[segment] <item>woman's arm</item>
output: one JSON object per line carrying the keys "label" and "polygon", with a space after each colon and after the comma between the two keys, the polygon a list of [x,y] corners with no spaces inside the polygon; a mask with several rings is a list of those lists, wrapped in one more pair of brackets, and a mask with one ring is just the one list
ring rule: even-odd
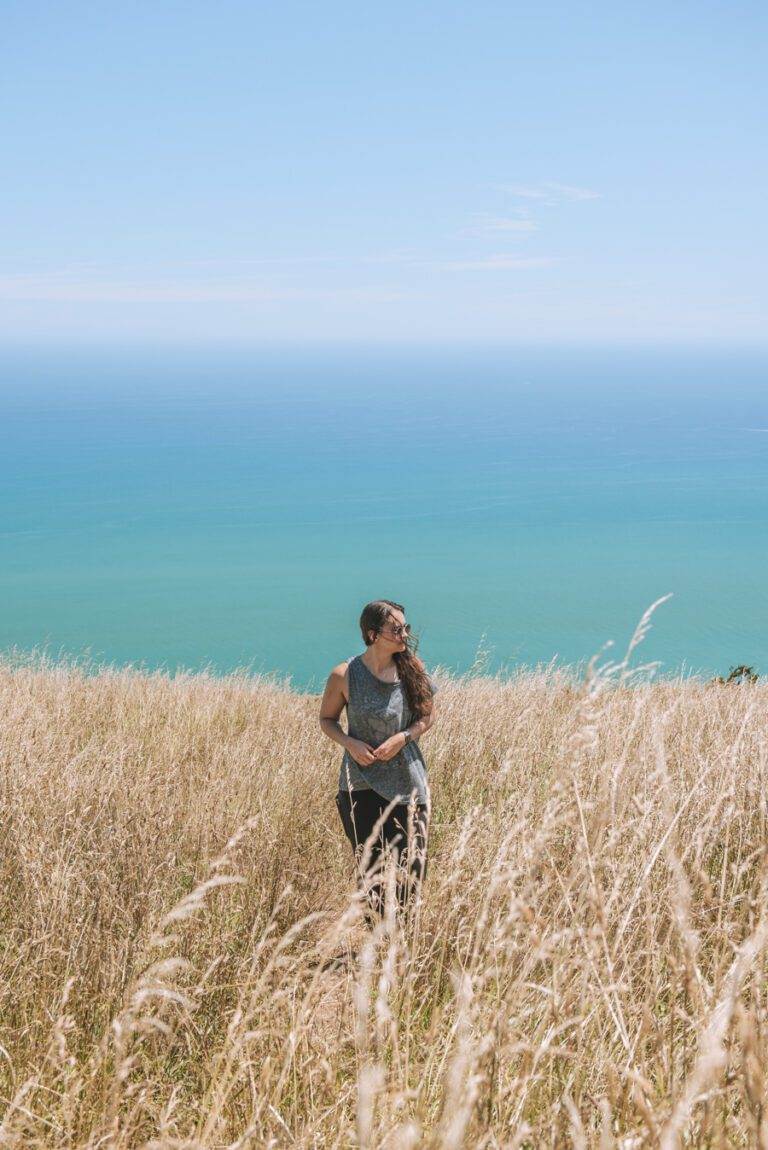
{"label": "woman's arm", "polygon": [[347,702],[344,692],[347,663],[340,663],[331,671],[326,684],[320,708],[320,726],[325,735],[345,748],[348,744],[349,736],[342,728],[338,720]]}
{"label": "woman's arm", "polygon": [[347,663],[342,663],[333,668],[328,678],[321,704],[319,721],[322,730],[331,739],[344,747],[359,766],[364,767],[376,761],[373,747],[365,741],[357,739],[345,732],[337,720],[348,701],[344,690],[347,670]]}
{"label": "woman's arm", "polygon": [[435,713],[435,705],[433,700],[432,709],[428,716],[422,717],[412,723],[406,730],[410,733],[412,739],[417,739],[434,725],[436,716]]}
{"label": "woman's arm", "polygon": [[410,732],[412,739],[417,739],[434,725],[436,717],[435,706],[435,698],[436,694],[439,689],[434,679],[430,675],[430,685],[432,690],[431,709],[427,715],[419,718],[406,729]]}

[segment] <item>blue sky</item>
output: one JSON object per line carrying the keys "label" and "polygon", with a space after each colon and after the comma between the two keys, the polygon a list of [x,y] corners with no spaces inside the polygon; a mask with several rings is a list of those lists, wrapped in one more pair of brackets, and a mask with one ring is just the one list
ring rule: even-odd
{"label": "blue sky", "polygon": [[766,338],[766,203],[768,199],[766,40],[768,7],[757,3],[398,3],[146,3],[6,3],[1,6],[0,89],[3,122],[2,237],[0,248],[0,342],[179,342],[369,341],[692,342],[760,343]]}

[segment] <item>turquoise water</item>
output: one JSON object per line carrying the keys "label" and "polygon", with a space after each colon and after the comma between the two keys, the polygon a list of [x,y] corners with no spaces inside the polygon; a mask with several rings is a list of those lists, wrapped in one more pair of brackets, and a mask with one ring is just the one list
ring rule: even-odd
{"label": "turquoise water", "polygon": [[333,663],[364,648],[356,622],[364,602],[382,596],[404,603],[427,664],[464,673],[480,653],[490,671],[550,661],[578,663],[611,639],[620,653],[645,607],[670,592],[638,657],[661,661],[661,672],[722,673],[745,661],[768,674],[768,353],[634,349],[387,351],[351,349],[292,351],[4,352],[0,358],[0,645],[151,667],[274,670],[300,688],[320,690]]}

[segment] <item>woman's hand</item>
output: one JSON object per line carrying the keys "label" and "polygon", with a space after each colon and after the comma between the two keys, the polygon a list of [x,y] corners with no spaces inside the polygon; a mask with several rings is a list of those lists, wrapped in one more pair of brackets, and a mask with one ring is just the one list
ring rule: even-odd
{"label": "woman's hand", "polygon": [[362,740],[349,738],[345,745],[351,756],[357,764],[363,767],[377,761],[374,748],[369,744]]}
{"label": "woman's hand", "polygon": [[374,749],[374,754],[377,760],[389,760],[402,750],[406,742],[404,732],[398,732],[387,739]]}

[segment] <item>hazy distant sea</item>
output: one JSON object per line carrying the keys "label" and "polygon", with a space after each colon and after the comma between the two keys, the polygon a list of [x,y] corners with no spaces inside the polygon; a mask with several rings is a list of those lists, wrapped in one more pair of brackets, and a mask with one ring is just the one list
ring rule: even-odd
{"label": "hazy distant sea", "polygon": [[0,648],[42,649],[149,667],[242,667],[289,676],[296,687],[319,691],[332,664],[363,649],[356,621],[366,600],[383,596],[404,603],[427,664],[466,672],[481,649],[489,669],[586,659],[610,638],[619,654],[645,607],[672,591],[638,657],[662,661],[661,672],[721,673],[744,661],[768,674],[768,353],[647,349],[483,351],[76,351],[63,349],[0,355]]}

